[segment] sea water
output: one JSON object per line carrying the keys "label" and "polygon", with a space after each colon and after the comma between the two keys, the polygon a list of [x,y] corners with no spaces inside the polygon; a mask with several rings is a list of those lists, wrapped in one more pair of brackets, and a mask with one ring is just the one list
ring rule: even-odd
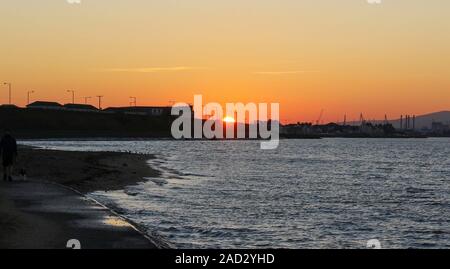
{"label": "sea water", "polygon": [[149,161],[150,165],[162,172],[161,176],[149,179],[136,186],[131,186],[121,191],[91,193],[92,197],[116,209],[123,215],[145,227],[148,233],[156,233],[165,237],[177,247],[192,248],[365,248],[368,240],[377,239],[384,248],[450,248],[450,138],[431,138],[427,139],[332,139],[310,140],[282,140],[277,150],[261,150],[259,141],[100,141],[21,141],[25,144],[63,150],[108,151],[126,151],[155,154],[156,158]]}

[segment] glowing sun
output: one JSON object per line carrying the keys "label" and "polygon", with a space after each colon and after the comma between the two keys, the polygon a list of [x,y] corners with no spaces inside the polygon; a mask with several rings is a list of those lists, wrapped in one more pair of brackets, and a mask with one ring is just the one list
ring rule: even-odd
{"label": "glowing sun", "polygon": [[234,118],[230,116],[226,116],[223,120],[223,122],[228,123],[234,123],[236,122]]}

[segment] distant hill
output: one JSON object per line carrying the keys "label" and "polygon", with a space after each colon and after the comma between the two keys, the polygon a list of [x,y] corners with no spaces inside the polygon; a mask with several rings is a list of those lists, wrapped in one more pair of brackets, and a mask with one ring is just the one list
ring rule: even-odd
{"label": "distant hill", "polygon": [[[431,128],[432,122],[441,122],[445,124],[450,124],[450,111],[442,111],[440,112],[436,112],[428,114],[417,116],[416,117],[416,129],[429,128]],[[396,119],[394,120],[389,120],[389,123],[394,124],[392,125],[396,128],[400,128],[400,119]],[[383,120],[379,120],[377,121],[370,121],[373,123],[378,123],[380,124],[385,122]],[[359,122],[350,122],[347,124],[352,125],[358,125],[361,123]]]}
{"label": "distant hill", "polygon": [[[431,128],[432,122],[441,122],[445,124],[450,124],[450,111],[440,111],[442,112],[438,112],[417,116],[416,117],[416,129],[429,128]],[[395,126],[393,127],[399,128],[400,126],[400,119],[396,119],[398,120],[389,121]]]}

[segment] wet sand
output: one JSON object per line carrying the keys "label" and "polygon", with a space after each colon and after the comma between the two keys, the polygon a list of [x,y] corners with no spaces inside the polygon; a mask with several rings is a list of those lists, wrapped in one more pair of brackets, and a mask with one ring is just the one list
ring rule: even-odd
{"label": "wet sand", "polygon": [[20,179],[19,171],[24,168],[28,177],[38,179],[59,183],[76,189],[81,192],[86,193],[97,191],[103,191],[120,190],[127,186],[133,185],[143,181],[145,177],[157,177],[160,173],[156,170],[151,168],[146,162],[155,156],[128,153],[106,152],[81,152],[59,151],[39,149],[21,146],[19,150],[19,156],[15,168],[16,178]]}
{"label": "wet sand", "polygon": [[[140,155],[124,153],[114,153],[104,152],[100,153],[55,151],[20,147],[20,155],[15,170],[15,182],[0,182],[0,248],[42,248],[46,249],[65,248],[68,240],[73,239],[80,240],[82,248],[101,249],[117,248],[121,249],[166,248],[171,246],[159,238],[153,238],[143,234],[132,224],[116,215],[108,209],[83,196],[82,193],[117,190],[144,180],[143,178],[157,176],[158,172],[146,164],[147,160],[154,157],[149,155]],[[18,174],[24,168],[27,172],[27,182],[22,182],[23,177]]]}

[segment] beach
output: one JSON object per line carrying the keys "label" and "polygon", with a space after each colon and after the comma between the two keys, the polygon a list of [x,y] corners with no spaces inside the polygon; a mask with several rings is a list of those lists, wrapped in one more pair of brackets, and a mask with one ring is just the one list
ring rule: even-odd
{"label": "beach", "polygon": [[15,167],[16,177],[20,177],[19,173],[21,169],[25,169],[28,177],[38,179],[54,182],[73,188],[83,193],[87,193],[97,191],[105,191],[120,190],[127,186],[136,184],[144,180],[144,177],[155,177],[159,175],[158,171],[150,167],[146,162],[155,157],[147,154],[138,154],[115,152],[85,152],[48,150],[22,146],[19,150],[19,156]]}
{"label": "beach", "polygon": [[[83,194],[95,191],[107,191],[118,190],[143,181],[145,177],[157,176],[158,172],[150,167],[146,161],[154,156],[125,153],[99,152],[75,152],[47,150],[21,146],[19,150],[19,156],[15,171],[14,182],[0,182],[0,193],[0,248],[42,248],[47,249],[66,248],[68,240],[75,239],[80,242],[81,248],[100,249],[118,248],[122,249],[165,248],[169,245],[158,238],[153,238],[141,232],[138,227],[97,202],[87,198]],[[26,182],[20,172],[23,168],[27,175]]]}

